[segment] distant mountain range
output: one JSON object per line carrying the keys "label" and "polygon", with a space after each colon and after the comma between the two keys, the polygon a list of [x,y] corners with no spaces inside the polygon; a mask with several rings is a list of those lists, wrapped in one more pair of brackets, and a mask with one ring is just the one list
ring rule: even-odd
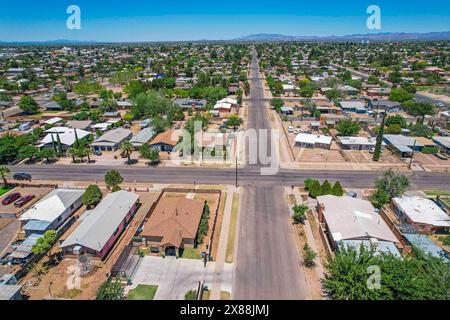
{"label": "distant mountain range", "polygon": [[[387,33],[357,34],[339,36],[335,35],[325,36],[297,36],[278,34],[268,34],[266,33],[254,34],[228,40],[210,40],[180,41],[181,42],[215,42],[246,41],[257,42],[298,41],[376,41],[411,41],[450,40],[450,31],[445,31],[443,32],[415,33]],[[38,41],[22,41],[6,42],[0,41],[0,45],[85,45],[106,44],[111,42],[76,40],[60,39],[61,40]],[[161,43],[165,41],[143,41],[135,43]],[[115,43],[128,43],[126,42],[112,42]],[[178,42],[176,41],[166,41],[169,42]]]}
{"label": "distant mountain range", "polygon": [[339,36],[334,35],[326,36],[295,36],[279,34],[265,34],[263,33],[250,35],[234,39],[237,41],[274,41],[272,42],[281,41],[397,41],[428,40],[450,40],[450,31],[443,32],[415,33],[387,33],[365,34],[355,34]]}

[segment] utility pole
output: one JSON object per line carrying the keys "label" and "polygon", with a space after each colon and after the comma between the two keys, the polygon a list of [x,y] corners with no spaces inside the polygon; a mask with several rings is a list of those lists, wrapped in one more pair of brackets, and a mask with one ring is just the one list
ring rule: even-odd
{"label": "utility pole", "polygon": [[416,144],[416,140],[415,138],[414,142],[411,155],[409,166],[410,171],[412,167],[412,163],[415,149]]}

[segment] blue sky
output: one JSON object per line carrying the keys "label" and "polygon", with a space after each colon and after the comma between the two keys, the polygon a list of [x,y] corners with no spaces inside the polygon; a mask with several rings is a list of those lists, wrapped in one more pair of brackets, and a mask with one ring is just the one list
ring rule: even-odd
{"label": "blue sky", "polygon": [[[343,0],[339,1],[287,0],[270,1],[264,0],[230,0],[217,2],[213,0],[108,0],[30,0],[14,1],[2,1],[2,9],[0,13],[0,41],[21,41],[65,39],[107,41],[163,41],[213,39],[231,39],[241,36],[256,33],[278,33],[290,35],[340,35],[358,33],[374,33],[366,27],[367,14],[366,10],[369,5],[376,4],[381,8],[382,20],[382,29],[374,32],[415,32],[450,31],[450,1],[446,0],[409,1],[377,0]],[[67,7],[74,4],[81,8],[81,30],[70,30],[66,29]]]}

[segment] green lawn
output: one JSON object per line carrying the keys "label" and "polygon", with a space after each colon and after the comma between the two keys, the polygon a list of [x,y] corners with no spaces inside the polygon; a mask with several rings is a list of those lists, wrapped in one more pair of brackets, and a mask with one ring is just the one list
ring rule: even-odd
{"label": "green lawn", "polygon": [[153,300],[154,297],[158,288],[158,286],[154,285],[138,285],[137,287],[129,292],[127,299],[130,300]]}
{"label": "green lawn", "polygon": [[431,196],[438,196],[436,195],[445,196],[450,196],[450,191],[436,190],[429,190],[424,192],[426,193],[424,194]]}
{"label": "green lawn", "polygon": [[3,186],[1,187],[0,188],[0,196],[4,195],[6,193],[12,189],[11,187],[6,188]]}
{"label": "green lawn", "polygon": [[202,259],[201,254],[199,250],[194,248],[184,248],[186,249],[180,250],[180,252],[182,251],[181,256],[181,258],[188,259]]}

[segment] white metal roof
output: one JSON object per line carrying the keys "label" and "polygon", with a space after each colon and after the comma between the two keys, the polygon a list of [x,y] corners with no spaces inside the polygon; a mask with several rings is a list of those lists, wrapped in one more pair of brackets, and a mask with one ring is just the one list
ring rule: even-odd
{"label": "white metal roof", "polygon": [[42,199],[26,211],[20,218],[21,221],[31,220],[35,220],[51,222],[55,221],[63,212],[83,196],[84,190],[64,189],[55,189]]}
{"label": "white metal roof", "polygon": [[324,206],[324,215],[327,224],[332,236],[335,241],[346,240],[368,240],[372,238],[385,241],[398,242],[398,240],[388,227],[369,201],[345,196],[341,197],[330,195],[316,197],[318,202]]}
{"label": "white metal roof", "polygon": [[[77,135],[78,139],[82,139],[89,135],[89,132],[81,129],[76,129],[65,127],[55,127],[45,131],[45,133],[49,133],[41,140],[41,144],[48,144],[53,143],[53,141],[57,142],[58,136],[60,140],[63,145],[72,146],[76,141],[76,137]],[[51,139],[53,135],[53,140]],[[75,132],[76,130],[76,136]]]}
{"label": "white metal roof", "polygon": [[413,221],[417,223],[422,223],[431,225],[439,227],[450,227],[450,217],[438,206],[434,202],[430,200],[425,198],[415,197],[403,197],[399,198],[393,198],[393,201],[396,206]]}
{"label": "white metal roof", "polygon": [[318,135],[312,134],[299,133],[295,138],[295,142],[313,144],[317,143],[326,144],[331,144],[332,138],[331,136]]}

